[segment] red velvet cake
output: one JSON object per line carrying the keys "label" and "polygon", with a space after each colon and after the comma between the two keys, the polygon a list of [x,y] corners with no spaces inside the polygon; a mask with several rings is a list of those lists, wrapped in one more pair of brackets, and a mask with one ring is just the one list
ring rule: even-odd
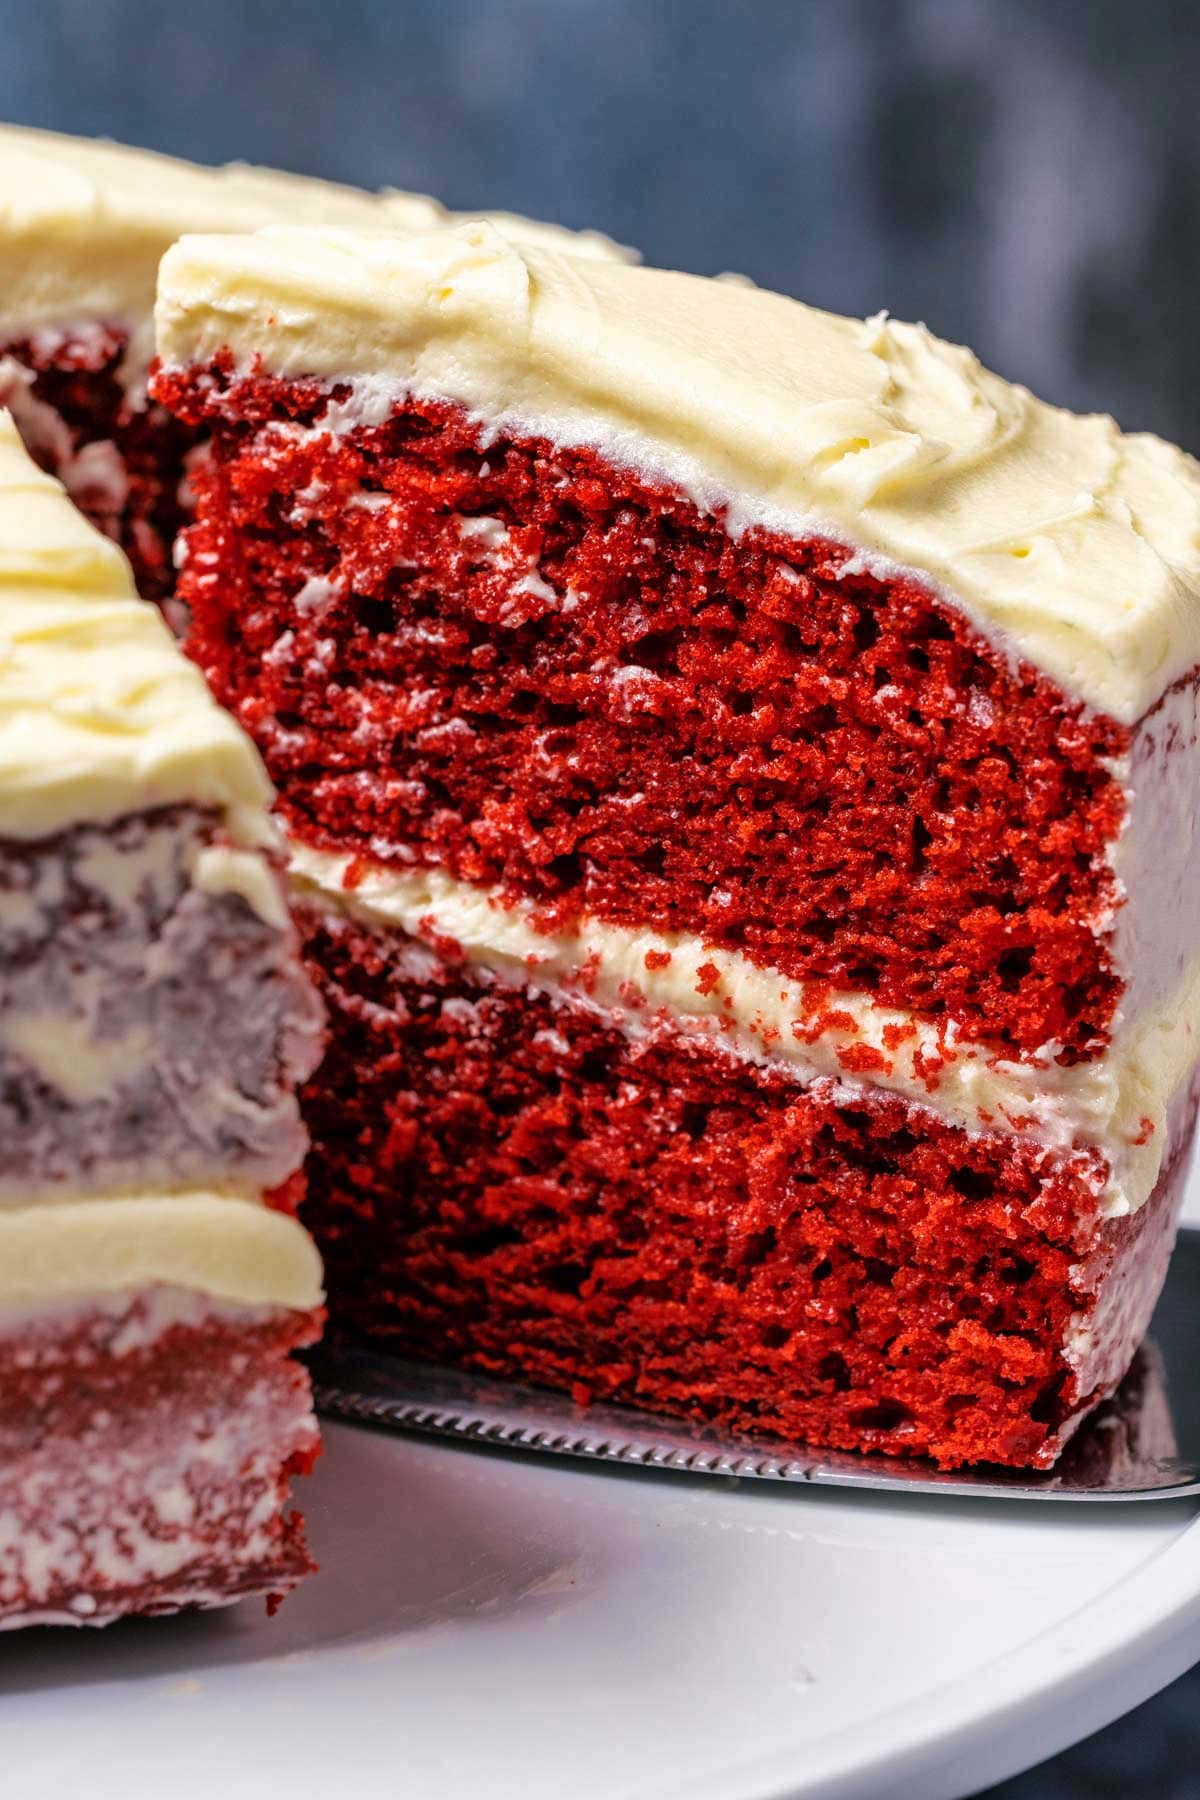
{"label": "red velvet cake", "polygon": [[325,1253],[335,1318],[401,1350],[821,1445],[1043,1467],[1129,1366],[1166,1270],[1196,1108],[1200,583],[1200,469],[1171,446],[1049,408],[919,327],[837,319],[745,286],[563,257],[473,226],[403,241],[288,229],[177,244],[159,277],[157,402],[212,442],[179,558],[193,657],[264,753],[289,841],[306,957],[331,1017],[329,1056],[307,1091],[309,1222]]}
{"label": "red velvet cake", "polygon": [[135,598],[127,561],[30,461],[7,414],[0,412],[0,1136],[0,1629],[41,1622],[102,1624],[120,1616],[284,1594],[311,1566],[287,1490],[319,1450],[306,1375],[289,1353],[317,1336],[324,1313],[319,1256],[294,1215],[306,1142],[295,1092],[321,1055],[321,1010],[301,967],[264,805],[270,790],[252,745],[212,700],[154,608]]}
{"label": "red velvet cake", "polygon": [[[171,546],[185,512],[185,465],[198,437],[146,400],[145,377],[151,344],[151,317],[157,261],[183,231],[247,231],[277,221],[402,233],[432,230],[450,216],[432,199],[391,190],[380,194],[242,165],[208,168],[102,141],[76,139],[24,128],[0,126],[0,402],[12,411],[31,451],[42,466],[58,476],[91,520],[127,550],[141,595],[162,601],[172,590]],[[597,233],[571,234],[557,227],[506,217],[503,228],[534,242],[570,241],[574,255],[616,256],[625,254]]]}

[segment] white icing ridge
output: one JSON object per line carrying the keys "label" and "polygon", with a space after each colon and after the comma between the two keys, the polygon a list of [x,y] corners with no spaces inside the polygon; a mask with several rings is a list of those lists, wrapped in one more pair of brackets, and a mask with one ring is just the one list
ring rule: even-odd
{"label": "white icing ridge", "polygon": [[[340,184],[240,164],[208,167],[106,141],[9,126],[0,128],[0,237],[5,279],[0,291],[0,340],[100,321],[132,330],[125,371],[129,383],[139,384],[153,351],[150,323],[157,263],[168,246],[184,232],[249,231],[281,221],[393,234],[423,233],[474,215],[450,213],[432,198],[392,189],[373,194]],[[583,258],[624,259],[633,255],[598,232],[580,232],[507,214],[486,214],[506,235]]]}
{"label": "white icing ridge", "polygon": [[252,1201],[208,1191],[55,1201],[0,1209],[0,1320],[36,1305],[125,1293],[159,1285],[185,1289],[223,1302],[311,1311],[323,1303],[321,1263],[313,1241],[295,1218]]}
{"label": "white icing ridge", "polygon": [[296,899],[329,906],[366,923],[396,928],[416,938],[449,937],[460,945],[470,965],[597,1009],[633,1036],[661,1024],[702,1035],[751,1061],[783,1067],[801,1084],[834,1080],[850,1093],[877,1090],[895,1094],[968,1132],[1017,1134],[1040,1149],[1099,1151],[1110,1168],[1102,1206],[1110,1216],[1136,1211],[1151,1194],[1165,1152],[1167,1107],[1197,1058],[1200,1011],[1200,953],[1168,1002],[1132,1021],[1101,1058],[1071,1066],[1059,1064],[1050,1045],[1033,1062],[1008,1060],[991,1048],[904,1010],[878,1005],[869,994],[796,981],[691,935],[609,925],[589,917],[552,934],[538,931],[532,905],[510,903],[436,869],[405,870],[322,851],[293,840],[289,847]]}
{"label": "white icing ridge", "polygon": [[376,421],[406,394],[458,403],[486,427],[596,448],[616,464],[680,489],[704,509],[722,511],[734,533],[757,523],[796,538],[820,534],[852,547],[861,568],[916,574],[1011,657],[1024,658],[1085,703],[1131,725],[1200,658],[1200,464],[1151,435],[1123,435],[1110,418],[1071,416],[985,370],[968,350],[942,342],[919,325],[838,318],[753,287],[560,254],[532,242],[518,245],[484,223],[397,240],[342,230],[279,226],[250,235],[186,237],[163,258],[157,310],[158,350],[169,368],[203,365],[223,349],[247,369],[257,355],[269,372],[357,384],[337,423]]}
{"label": "white icing ridge", "polygon": [[155,1041],[147,1027],[135,1027],[118,1036],[100,1038],[95,1034],[91,1020],[84,1014],[71,1014],[54,1009],[16,1015],[6,1024],[3,1035],[4,1049],[14,1052],[69,1103],[76,1106],[107,1096],[128,1076],[151,1065],[155,1055]]}
{"label": "white icing ridge", "polygon": [[232,894],[238,896],[266,923],[282,931],[290,929],[290,918],[278,878],[262,856],[253,852],[223,845],[209,844],[201,848],[191,860],[190,874],[193,888],[211,895]]}

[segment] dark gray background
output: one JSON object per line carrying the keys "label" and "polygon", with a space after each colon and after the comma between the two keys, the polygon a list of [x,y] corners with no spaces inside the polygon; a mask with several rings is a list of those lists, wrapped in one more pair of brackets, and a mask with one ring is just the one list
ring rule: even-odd
{"label": "dark gray background", "polygon": [[[206,161],[242,157],[354,182],[425,189],[457,207],[498,206],[609,231],[656,262],[710,273],[732,268],[824,306],[865,315],[883,307],[973,345],[989,364],[1064,405],[1113,411],[1126,427],[1155,429],[1200,451],[1200,12],[1198,0],[552,0],[201,0],[184,9],[159,0],[0,0],[0,117],[80,133],[104,133]],[[991,1800],[1188,1800],[1200,1794],[1200,1676],[1194,1674],[1087,1745],[996,1791]]]}

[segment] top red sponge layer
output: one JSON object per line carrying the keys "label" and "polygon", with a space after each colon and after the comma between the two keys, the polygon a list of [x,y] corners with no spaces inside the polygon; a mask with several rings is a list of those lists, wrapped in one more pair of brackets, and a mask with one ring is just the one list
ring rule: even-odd
{"label": "top red sponge layer", "polygon": [[192,612],[191,652],[264,750],[289,828],[308,841],[410,866],[414,860],[533,899],[554,919],[584,908],[609,921],[689,931],[787,973],[860,989],[1026,1055],[1057,1039],[1069,1061],[1102,1051],[1121,987],[1104,936],[1117,895],[1106,853],[1123,821],[1124,795],[1108,761],[1127,747],[1126,729],[1071,700],[1029,665],[1011,665],[956,612],[914,581],[882,579],[855,566],[843,547],[755,530],[732,538],[720,519],[588,451],[482,432],[449,406],[405,403],[382,425],[333,434],[293,429],[319,423],[331,390],[261,377],[235,379],[221,364],[189,375],[158,374],[154,391],[181,419],[213,430],[213,460],[194,477],[198,506],[179,587]]}

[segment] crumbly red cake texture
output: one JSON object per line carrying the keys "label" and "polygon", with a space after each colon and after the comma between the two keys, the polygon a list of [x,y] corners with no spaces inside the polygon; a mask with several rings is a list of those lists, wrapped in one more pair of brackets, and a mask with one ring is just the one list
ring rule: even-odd
{"label": "crumbly red cake texture", "polygon": [[36,1622],[102,1624],[129,1613],[151,1614],[226,1603],[253,1593],[280,1598],[313,1568],[299,1515],[287,1512],[291,1478],[308,1472],[320,1451],[306,1372],[288,1353],[319,1336],[321,1314],[277,1311],[249,1320],[232,1312],[187,1310],[163,1332],[147,1327],[150,1290],[121,1307],[97,1306],[65,1316],[48,1313],[0,1337],[0,1629]]}
{"label": "crumbly red cake texture", "polygon": [[1068,1323],[1085,1321],[1116,1258],[1138,1259],[1141,1234],[1170,1228],[1179,1156],[1141,1215],[1114,1223],[1099,1217],[1093,1155],[1046,1159],[1016,1138],[970,1136],[888,1097],[850,1104],[828,1083],[801,1090],[782,1072],[740,1061],[665,1027],[638,1041],[583,1007],[473,974],[453,952],[315,913],[304,920],[308,961],[331,1014],[331,1052],[304,1099],[314,1139],[306,1220],[323,1247],[335,1320],[414,1356],[468,1364],[554,1386],[813,1444],[933,1457],[944,1466],[984,1461],[1026,1466],[1051,1461],[1071,1420],[1099,1394],[1082,1390],[1063,1350]]}
{"label": "crumbly red cake texture", "polygon": [[163,407],[132,395],[120,373],[129,334],[116,326],[99,324],[76,331],[45,332],[0,344],[0,359],[10,357],[32,374],[31,395],[56,416],[61,428],[43,414],[29,422],[18,407],[17,422],[36,461],[66,484],[74,501],[104,533],[119,542],[131,561],[140,595],[162,603],[174,589],[172,546],[184,518],[180,494],[187,455],[197,442],[197,433],[171,417]]}
{"label": "crumbly red cake texture", "polygon": [[1121,826],[1125,798],[1108,762],[1128,744],[1125,728],[1072,702],[1030,666],[1010,666],[958,615],[915,581],[876,579],[835,545],[752,530],[733,540],[720,519],[588,451],[484,432],[454,408],[411,402],[378,427],[308,431],[348,389],[234,375],[220,360],[209,369],[157,375],[152,391],[189,427],[213,432],[215,455],[200,471],[180,590],[191,611],[190,651],[264,751],[288,828],[305,841],[403,865],[419,861],[536,902],[552,923],[582,909],[619,924],[685,929],[789,974],[864,990],[1026,1055],[1054,1041],[1067,1061],[1102,1052],[1121,989],[1107,946],[1116,889],[1106,854]]}

